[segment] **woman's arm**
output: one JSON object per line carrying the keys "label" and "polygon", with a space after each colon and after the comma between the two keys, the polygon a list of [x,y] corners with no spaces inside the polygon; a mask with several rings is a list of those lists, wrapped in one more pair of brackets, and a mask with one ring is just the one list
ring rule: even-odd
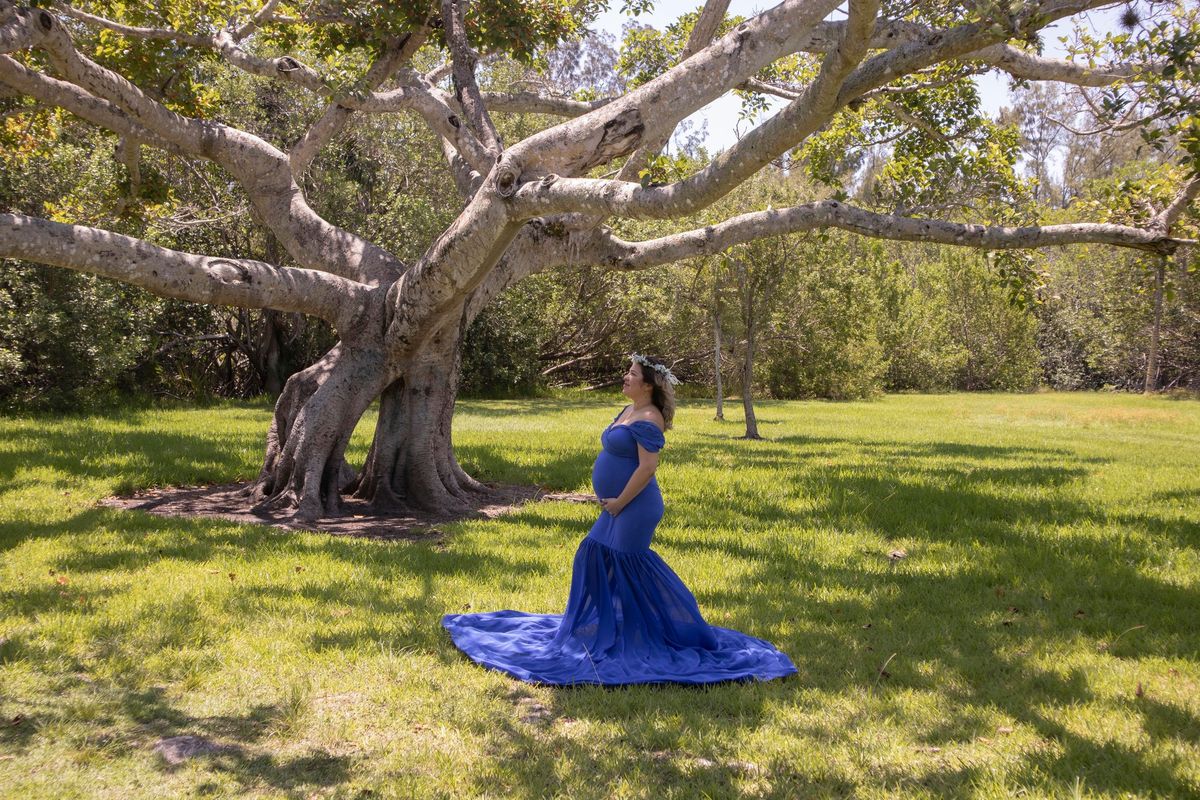
{"label": "woman's arm", "polygon": [[637,446],[639,463],[620,495],[616,499],[601,500],[604,508],[614,517],[645,488],[653,477],[659,462],[659,453],[647,451],[639,442]]}

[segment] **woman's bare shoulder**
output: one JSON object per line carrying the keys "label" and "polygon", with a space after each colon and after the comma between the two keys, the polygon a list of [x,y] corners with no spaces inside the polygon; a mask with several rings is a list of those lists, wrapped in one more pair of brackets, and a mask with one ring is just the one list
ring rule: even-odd
{"label": "woman's bare shoulder", "polygon": [[651,405],[639,412],[638,419],[642,419],[650,421],[656,424],[661,430],[665,429],[665,421],[662,414],[657,407]]}

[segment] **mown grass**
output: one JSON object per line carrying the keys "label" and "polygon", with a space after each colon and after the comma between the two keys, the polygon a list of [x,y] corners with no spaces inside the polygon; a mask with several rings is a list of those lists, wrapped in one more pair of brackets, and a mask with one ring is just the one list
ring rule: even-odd
{"label": "mown grass", "polygon": [[[0,421],[0,796],[25,798],[358,797],[1178,797],[1200,795],[1200,404],[1157,398],[1081,395],[896,396],[869,403],[761,403],[762,442],[740,441],[737,408],[722,424],[697,400],[682,407],[658,476],[669,508],[654,546],[692,587],[709,621],[771,640],[793,657],[800,675],[782,681],[709,687],[552,688],[526,686],[466,661],[439,626],[442,613],[467,609],[563,610],[574,548],[593,520],[595,507],[544,502],[502,519],[455,524],[441,543],[358,540],[96,508],[99,497],[137,487],[229,481],[256,473],[269,411],[258,405]],[[621,406],[617,399],[461,402],[456,423],[457,452],[469,470],[488,479],[586,491],[599,433]],[[170,768],[151,748],[160,738],[199,735],[225,748]],[[356,435],[353,458],[365,455],[369,425]]]}

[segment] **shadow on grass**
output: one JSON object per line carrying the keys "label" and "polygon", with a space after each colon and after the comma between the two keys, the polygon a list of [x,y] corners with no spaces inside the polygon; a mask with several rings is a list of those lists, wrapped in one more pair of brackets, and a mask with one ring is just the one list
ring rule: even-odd
{"label": "shadow on grass", "polygon": [[[1099,676],[1077,668],[1065,674],[1042,666],[1046,653],[1069,652],[1083,640],[1111,659],[1195,659],[1200,638],[1200,590],[1154,577],[1133,537],[1190,549],[1200,544],[1200,528],[1180,516],[1110,511],[1067,490],[1111,463],[1103,458],[1083,458],[1063,448],[882,441],[788,436],[747,446],[706,435],[673,447],[669,457],[677,463],[714,463],[714,457],[732,455],[738,468],[765,469],[787,477],[782,490],[728,511],[713,493],[668,492],[666,548],[703,553],[719,550],[726,561],[754,564],[752,572],[726,589],[697,591],[703,609],[731,611],[708,621],[771,640],[793,656],[801,676],[760,687],[729,685],[715,690],[735,696],[747,732],[766,722],[766,710],[805,690],[941,693],[956,710],[947,724],[912,735],[938,749],[995,735],[996,716],[1033,729],[1042,743],[1028,750],[1008,779],[1038,784],[1049,779],[1067,788],[1079,775],[1109,791],[1185,796],[1195,789],[1176,768],[1117,738],[1083,734],[1065,721],[1075,704],[1088,703],[1134,718],[1151,741],[1194,741],[1200,719],[1175,706],[1130,696],[1128,703],[1095,697],[1090,686]],[[596,757],[558,738],[553,751],[609,777],[629,773],[653,751],[674,752],[682,740],[646,729],[644,710],[660,705],[680,714],[680,689],[647,690],[637,711],[595,699],[604,689],[582,688],[555,693],[559,714],[622,725],[626,740],[645,744],[642,761],[585,765]],[[778,546],[780,528],[843,528],[868,545],[850,567],[830,567],[820,555]],[[958,795],[993,774],[988,764],[944,764],[921,781],[935,791]],[[530,789],[554,766],[554,758],[538,756],[519,727],[495,757],[516,759]],[[819,783],[777,764],[776,797],[800,791],[847,792],[841,778]],[[704,788],[735,795],[733,771],[716,766]],[[685,701],[684,718],[697,727],[722,725],[722,718]],[[926,551],[960,551],[953,570],[925,568]],[[717,519],[743,523],[737,536],[706,534],[705,524]],[[891,543],[901,539],[912,552],[894,565],[885,556]],[[677,767],[662,764],[664,789],[683,779]],[[901,785],[911,774],[873,774],[870,780]],[[530,515],[522,523],[547,529],[562,523]],[[833,746],[847,734],[837,727],[826,732]],[[806,499],[800,512],[788,501]]]}
{"label": "shadow on grass", "polygon": [[[217,746],[215,750],[196,757],[205,762],[215,772],[228,774],[245,789],[256,788],[263,785],[286,790],[337,785],[349,779],[350,759],[317,748],[299,756],[280,758],[256,747],[262,740],[274,735],[286,724],[287,710],[276,704],[255,704],[246,715],[193,716],[183,712],[169,702],[160,688],[122,692],[120,704],[127,717],[137,724],[137,735],[143,745],[151,744],[156,740],[188,735],[201,737]],[[163,762],[161,768],[167,771],[178,768]]]}
{"label": "shadow on grass", "polygon": [[[746,499],[667,485],[667,549],[698,553],[719,551],[724,562],[751,566],[720,588],[694,587],[710,622],[767,638],[791,655],[801,675],[762,685],[727,684],[707,689],[582,687],[553,693],[556,715],[618,725],[631,752],[617,756],[573,739],[506,722],[489,737],[491,758],[507,763],[514,794],[535,794],[564,763],[573,775],[596,775],[597,785],[639,772],[661,791],[696,781],[712,795],[736,795],[741,775],[730,765],[692,766],[672,756],[688,749],[684,729],[756,731],[782,707],[803,705],[802,693],[861,694],[886,705],[896,698],[895,719],[908,713],[898,698],[909,692],[938,694],[953,712],[925,730],[906,731],[918,742],[947,749],[994,733],[997,716],[1031,728],[1045,745],[1027,750],[1008,777],[1017,782],[1070,784],[1079,775],[1109,791],[1184,796],[1193,790],[1170,765],[1115,740],[1083,735],[1060,719],[1074,704],[1099,703],[1087,671],[1046,669],[1046,654],[1072,651],[1082,640],[1112,659],[1196,659],[1199,639],[1197,588],[1156,579],[1129,536],[1113,534],[1114,528],[1181,548],[1200,545],[1197,526],[1173,514],[1111,512],[1067,490],[1109,463],[1059,448],[792,436],[749,443],[703,432],[670,446],[668,460],[680,464],[735,463],[726,480],[740,481],[739,470],[764,469],[781,476],[766,494]],[[101,527],[125,533],[121,546],[100,552],[78,549],[57,559],[58,568],[76,573],[143,569],[161,558],[203,562],[228,549],[313,549],[380,580],[348,596],[338,585],[249,586],[243,611],[252,619],[254,604],[339,605],[388,618],[421,621],[399,630],[367,625],[312,634],[307,644],[315,652],[350,651],[385,640],[427,649],[447,665],[464,662],[437,624],[446,604],[435,598],[439,579],[449,575],[542,574],[543,562],[410,544],[377,548],[205,521],[180,521],[95,509],[49,525],[26,521],[0,524],[0,547],[32,538],[82,536]],[[121,704],[128,719],[161,737],[189,733],[235,740],[240,747],[205,757],[247,786],[261,781],[280,788],[347,782],[347,762],[325,753],[281,762],[252,748],[282,713],[277,707],[259,706],[242,718],[193,718],[172,707],[159,692],[127,691]],[[113,439],[113,451],[135,452],[132,470],[139,475],[203,469],[229,460],[229,448],[259,445],[249,439],[218,446],[205,437],[131,432]],[[490,478],[533,472],[570,489],[589,471],[594,451],[553,451],[535,468],[524,466],[498,445],[460,447],[459,458]],[[788,763],[772,763],[772,797],[802,793],[853,794],[870,782],[896,786],[913,777],[897,766],[878,766],[859,783],[834,774],[818,781]],[[1150,741],[1195,740],[1200,720],[1176,706],[1133,696],[1109,711],[1137,718]],[[0,460],[0,475],[12,476],[14,458],[89,477],[108,475],[104,462],[72,461],[65,436],[32,442]],[[960,795],[988,776],[994,765],[980,761],[944,764],[920,778],[934,792]],[[843,530],[859,550],[838,561],[786,543],[789,530]],[[548,414],[595,403],[546,401],[472,403],[471,415]],[[61,608],[61,590],[42,586],[0,593],[5,602],[32,615]],[[854,721],[804,728],[804,734],[835,748],[844,742]],[[400,571],[424,577],[420,591],[401,599],[387,591],[386,577]],[[564,522],[530,508],[518,522],[536,531],[562,531]],[[1,731],[7,745],[26,747],[36,726]],[[0,658],[33,658],[20,640],[0,646]],[[139,541],[139,535],[166,528],[175,539],[165,546]],[[739,523],[736,536],[705,532],[715,519]],[[908,557],[893,565],[885,555],[894,542],[904,542]],[[682,725],[662,726],[658,710],[680,717]],[[1158,499],[1192,499],[1189,491],[1163,493]],[[1070,535],[1046,535],[1069,525]]]}

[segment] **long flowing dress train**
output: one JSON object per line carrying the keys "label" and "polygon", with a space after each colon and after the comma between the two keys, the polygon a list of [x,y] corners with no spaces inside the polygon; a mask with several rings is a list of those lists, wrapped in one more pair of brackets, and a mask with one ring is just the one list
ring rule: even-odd
{"label": "long flowing dress train", "polygon": [[[535,614],[512,610],[444,615],[442,622],[458,648],[479,664],[528,682],[556,685],[592,684],[609,685],[656,683],[702,684],[733,680],[770,680],[797,672],[789,658],[770,643],[735,630],[707,624],[692,593],[649,544],[665,507],[654,477],[615,517],[604,510],[576,551],[566,609],[563,614]],[[601,450],[592,469],[593,488],[598,497],[619,497],[638,463],[637,444],[655,453],[666,444],[662,430],[645,419],[618,426],[615,419],[601,434]]]}

